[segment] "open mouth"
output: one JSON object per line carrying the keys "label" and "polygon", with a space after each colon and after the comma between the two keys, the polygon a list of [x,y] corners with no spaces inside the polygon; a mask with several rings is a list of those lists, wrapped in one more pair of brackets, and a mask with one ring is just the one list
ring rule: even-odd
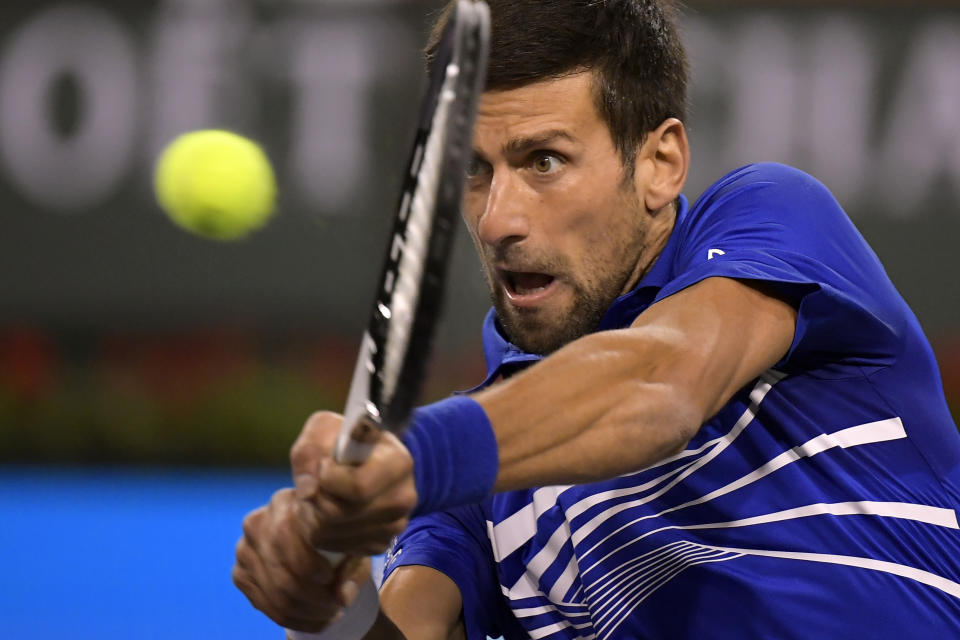
{"label": "open mouth", "polygon": [[501,273],[502,279],[511,298],[534,296],[547,290],[555,281],[555,277],[544,273],[511,271],[503,270]]}

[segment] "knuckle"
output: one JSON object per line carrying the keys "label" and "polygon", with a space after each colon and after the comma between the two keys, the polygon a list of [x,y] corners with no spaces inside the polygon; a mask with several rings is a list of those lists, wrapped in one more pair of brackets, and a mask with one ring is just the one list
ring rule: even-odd
{"label": "knuckle", "polygon": [[308,417],[303,426],[300,433],[291,448],[290,453],[290,461],[295,465],[309,462],[313,455],[313,451],[325,424],[329,422],[330,418],[333,414],[327,411],[315,412]]}
{"label": "knuckle", "polygon": [[237,545],[235,549],[235,566],[246,572],[251,568],[255,566],[257,554],[253,548],[242,539]]}
{"label": "knuckle", "polygon": [[300,518],[296,510],[292,508],[284,508],[278,515],[275,521],[275,528],[282,531],[294,531],[299,525]]}
{"label": "knuckle", "polygon": [[249,539],[255,538],[259,530],[262,519],[266,509],[262,507],[251,512],[245,516],[242,522],[242,529],[244,536]]}
{"label": "knuckle", "polygon": [[271,549],[282,551],[291,544],[291,540],[295,537],[296,527],[296,521],[286,516],[281,516],[273,520],[270,525],[269,532],[269,545]]}
{"label": "knuckle", "polygon": [[271,507],[282,511],[290,501],[294,491],[290,488],[284,488],[276,491],[272,494],[270,502]]}
{"label": "knuckle", "polygon": [[244,559],[246,554],[249,547],[245,539],[241,537],[238,541],[235,546],[234,553],[236,559],[238,563],[243,559]]}
{"label": "knuckle", "polygon": [[304,440],[302,433],[301,435],[295,442],[291,448],[289,457],[291,465],[295,469],[304,467],[310,463],[314,456],[312,450],[313,448],[308,441]]}
{"label": "knuckle", "polygon": [[232,581],[235,586],[244,593],[247,594],[250,587],[251,580],[248,573],[238,565],[234,565],[231,574]]}
{"label": "knuckle", "polygon": [[303,438],[310,439],[318,437],[326,432],[330,425],[336,423],[338,419],[338,415],[330,411],[316,411],[310,415],[305,422],[298,440]]}

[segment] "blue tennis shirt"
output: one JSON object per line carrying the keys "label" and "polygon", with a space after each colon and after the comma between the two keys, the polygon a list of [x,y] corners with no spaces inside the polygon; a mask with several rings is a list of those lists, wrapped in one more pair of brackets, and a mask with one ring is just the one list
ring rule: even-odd
{"label": "blue tennis shirt", "polygon": [[[614,302],[598,330],[625,328],[647,307],[709,276],[766,282],[798,305],[794,344],[780,363],[737,393],[696,435],[682,453],[631,474],[587,485],[546,487],[498,494],[482,503],[415,518],[387,555],[386,575],[400,565],[428,565],[453,578],[462,593],[468,637],[675,639],[857,639],[960,638],[960,535],[956,512],[960,497],[960,437],[947,409],[935,359],[917,321],[888,278],[874,253],[824,186],[802,172],[775,163],[744,166],[715,183],[691,208],[682,198],[673,235],[654,266],[633,291]],[[489,384],[509,364],[536,361],[505,340],[490,313],[483,332]]]}

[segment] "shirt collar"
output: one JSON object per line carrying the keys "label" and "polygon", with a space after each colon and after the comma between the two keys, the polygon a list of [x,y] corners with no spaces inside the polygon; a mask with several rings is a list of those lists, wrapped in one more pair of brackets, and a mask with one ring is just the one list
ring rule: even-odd
{"label": "shirt collar", "polygon": [[484,321],[482,332],[485,360],[487,365],[487,376],[478,388],[486,386],[499,375],[501,369],[504,365],[533,362],[543,358],[541,356],[525,352],[511,343],[505,338],[497,321],[495,311],[491,308],[488,312]]}
{"label": "shirt collar", "polygon": [[629,325],[652,301],[657,292],[674,278],[674,264],[680,241],[680,234],[676,232],[688,214],[689,206],[685,197],[681,195],[678,199],[677,213],[673,228],[666,244],[651,268],[634,289],[616,299],[604,315],[597,327],[597,331],[623,328]]}
{"label": "shirt collar", "polygon": [[[679,243],[679,234],[675,232],[688,213],[689,205],[685,197],[680,195],[675,224],[667,243],[650,270],[633,290],[616,299],[604,315],[598,326],[598,331],[627,327],[652,301],[657,292],[673,278],[673,265]],[[483,326],[482,333],[487,372],[486,378],[477,388],[481,388],[491,383],[501,372],[504,365],[533,362],[542,359],[542,356],[524,352],[505,338],[496,319],[495,311],[491,309],[487,314]]]}

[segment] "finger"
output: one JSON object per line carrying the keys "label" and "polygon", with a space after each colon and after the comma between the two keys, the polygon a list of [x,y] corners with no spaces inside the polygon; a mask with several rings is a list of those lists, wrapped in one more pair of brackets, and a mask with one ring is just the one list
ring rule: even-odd
{"label": "finger", "polygon": [[388,548],[393,538],[402,533],[409,521],[405,518],[397,521],[361,527],[348,527],[330,528],[318,533],[314,541],[316,547],[331,551],[356,555],[373,555],[380,554]]}
{"label": "finger", "polygon": [[312,542],[313,537],[326,526],[320,519],[315,509],[309,504],[291,495],[292,500],[285,508],[282,517],[278,517],[273,524],[274,555],[279,563],[293,574],[320,585],[329,585],[334,577],[335,567],[321,554],[316,551],[316,547]]}
{"label": "finger", "polygon": [[261,533],[266,521],[269,519],[268,506],[266,505],[253,510],[245,516],[242,522],[243,539],[247,541],[253,549],[257,549],[263,537]]}
{"label": "finger", "polygon": [[293,480],[299,496],[303,498],[311,496],[315,492],[321,461],[332,456],[336,440],[342,421],[342,417],[331,412],[317,412],[309,417],[291,449],[290,457]]}
{"label": "finger", "polygon": [[301,579],[278,564],[268,562],[244,540],[237,545],[236,557],[235,582],[255,606],[277,622],[286,626],[290,623],[301,625],[324,626],[339,612],[338,600],[333,588]]}
{"label": "finger", "polygon": [[232,580],[234,584],[247,598],[253,607],[262,612],[275,622],[279,624],[284,625],[281,621],[284,617],[281,612],[277,610],[257,583],[252,578],[247,570],[245,570],[239,563],[234,565],[232,573]]}
{"label": "finger", "polygon": [[258,557],[256,552],[245,539],[241,538],[236,547],[236,561],[232,573],[232,579],[236,587],[246,596],[253,606],[275,621],[281,624],[285,614],[273,599],[266,594],[270,589],[264,590],[264,583],[263,572],[258,562]]}
{"label": "finger", "polygon": [[274,493],[268,506],[252,512],[244,521],[245,537],[268,564],[276,564],[302,579],[323,585],[329,584],[333,580],[334,568],[327,559],[315,551],[315,546],[311,541],[326,525],[312,506],[296,497],[293,489],[285,488]]}
{"label": "finger", "polygon": [[287,568],[295,572],[300,563],[311,561],[308,555],[298,552],[303,546],[309,547],[311,532],[308,524],[299,522],[296,506],[297,501],[291,488],[277,490],[272,496],[269,504],[252,511],[243,520],[243,540],[260,555],[267,558],[279,557]]}
{"label": "finger", "polygon": [[252,512],[244,519],[244,535],[238,543],[236,550],[237,565],[260,587],[262,605],[267,606],[276,614],[290,615],[304,605],[313,606],[316,602],[331,601],[333,592],[322,588],[332,582],[333,567],[311,548],[308,535],[301,526],[298,511],[310,512],[310,507],[297,500],[291,488],[276,491],[268,505]]}
{"label": "finger", "polygon": [[368,460],[360,465],[341,465],[329,459],[323,461],[319,470],[319,485],[327,494],[349,502],[368,503],[395,485],[408,481],[413,489],[413,463],[411,455],[404,445],[391,433],[383,432],[374,447]]}
{"label": "finger", "polygon": [[322,529],[334,527],[372,525],[381,524],[408,517],[416,504],[416,493],[412,482],[402,483],[375,498],[370,503],[361,503],[349,501],[327,495],[322,489],[308,502],[314,509],[316,517],[321,524],[316,529]]}
{"label": "finger", "polygon": [[259,586],[251,580],[249,576],[235,567],[233,581],[239,590],[247,597],[251,604],[280,626],[290,629],[312,632],[320,631],[327,626],[339,613],[327,619],[306,619],[293,614],[275,609]]}

